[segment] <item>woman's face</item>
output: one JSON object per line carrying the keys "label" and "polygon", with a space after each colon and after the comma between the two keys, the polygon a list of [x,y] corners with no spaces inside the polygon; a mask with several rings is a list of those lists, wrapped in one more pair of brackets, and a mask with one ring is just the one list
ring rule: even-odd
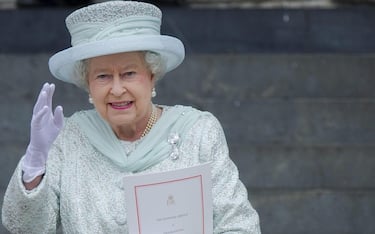
{"label": "woman's face", "polygon": [[95,107],[99,114],[107,121],[118,136],[120,129],[140,129],[146,125],[151,111],[151,93],[154,86],[154,79],[144,60],[144,55],[140,52],[127,52],[117,54],[102,56],[89,59],[87,70],[87,75],[89,90]]}

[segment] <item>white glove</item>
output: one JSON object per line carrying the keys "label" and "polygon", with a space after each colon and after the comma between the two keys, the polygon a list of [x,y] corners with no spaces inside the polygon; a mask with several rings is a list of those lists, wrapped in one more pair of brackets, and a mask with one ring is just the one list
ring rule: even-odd
{"label": "white glove", "polygon": [[52,99],[55,88],[54,84],[45,83],[39,94],[38,98],[33,110],[33,114],[31,122],[30,141],[23,159],[22,161],[23,181],[27,183],[33,181],[36,177],[45,173],[45,166],[47,159],[49,150],[52,144],[58,135],[63,126],[64,115],[63,114],[63,110],[61,106],[57,106],[53,114],[52,111]]}

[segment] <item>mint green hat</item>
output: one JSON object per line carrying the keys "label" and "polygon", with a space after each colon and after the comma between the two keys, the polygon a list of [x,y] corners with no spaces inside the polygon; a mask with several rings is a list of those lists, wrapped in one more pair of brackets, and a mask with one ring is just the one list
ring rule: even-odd
{"label": "mint green hat", "polygon": [[78,61],[94,57],[124,52],[141,51],[152,51],[160,54],[166,65],[166,72],[170,71],[177,67],[183,61],[185,54],[184,45],[180,40],[174,37],[160,34],[160,30],[162,14],[159,8],[151,4],[147,3],[132,1],[109,1],[101,3],[95,4],[77,10],[70,14],[66,19],[66,25],[70,33],[72,46],[53,55],[49,61],[49,68],[53,76],[63,81],[75,84],[79,87],[84,88],[76,74],[76,65]]}

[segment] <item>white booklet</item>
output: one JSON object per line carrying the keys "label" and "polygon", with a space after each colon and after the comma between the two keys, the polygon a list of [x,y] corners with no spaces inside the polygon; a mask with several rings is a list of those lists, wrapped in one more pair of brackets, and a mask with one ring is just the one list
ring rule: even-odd
{"label": "white booklet", "polygon": [[212,195],[211,168],[209,163],[183,169],[158,173],[142,175],[135,175],[129,176],[124,179],[126,195],[128,225],[130,234],[213,234]]}

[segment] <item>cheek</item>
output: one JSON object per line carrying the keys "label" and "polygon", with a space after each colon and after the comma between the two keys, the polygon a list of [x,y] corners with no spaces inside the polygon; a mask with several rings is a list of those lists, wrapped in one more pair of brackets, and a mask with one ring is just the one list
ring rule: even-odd
{"label": "cheek", "polygon": [[89,92],[91,96],[94,100],[95,101],[99,101],[103,99],[104,99],[105,95],[105,88],[99,86],[94,84],[90,84],[89,87]]}
{"label": "cheek", "polygon": [[150,85],[146,85],[144,86],[138,87],[135,92],[132,92],[137,95],[139,99],[141,99],[147,101],[151,99],[151,95],[152,87],[148,86]]}
{"label": "cheek", "polygon": [[141,85],[142,92],[147,96],[151,96],[151,92],[153,87],[154,87],[154,79],[151,77],[146,77],[143,81]]}

